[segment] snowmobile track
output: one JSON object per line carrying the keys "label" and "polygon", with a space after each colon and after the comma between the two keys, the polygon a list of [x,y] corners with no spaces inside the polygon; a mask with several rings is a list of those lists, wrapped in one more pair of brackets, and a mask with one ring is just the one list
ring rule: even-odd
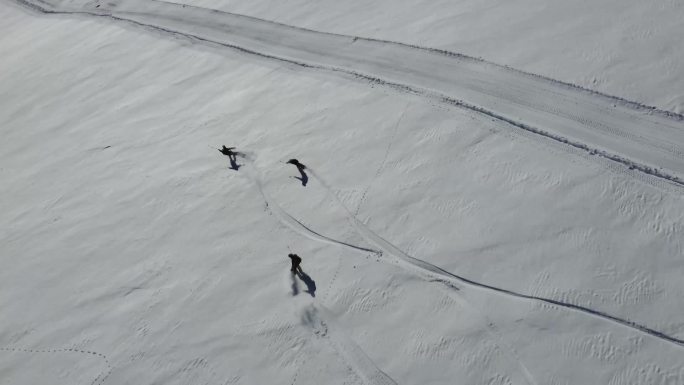
{"label": "snowmobile track", "polygon": [[81,0],[14,0],[30,9],[49,14],[86,15],[108,18],[217,48],[226,48],[315,70],[330,71],[472,111],[533,134],[570,146],[614,163],[620,167],[608,169],[634,176],[636,170],[647,178],[637,178],[660,188],[662,181],[678,189],[684,186],[684,116],[664,111],[555,80],[451,52],[390,41],[340,35],[310,30],[220,11],[154,0],[111,0],[106,2]]}

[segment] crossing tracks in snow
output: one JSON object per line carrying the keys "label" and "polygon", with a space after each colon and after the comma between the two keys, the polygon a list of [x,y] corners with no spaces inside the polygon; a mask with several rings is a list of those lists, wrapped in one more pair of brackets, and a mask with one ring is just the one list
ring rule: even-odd
{"label": "crossing tracks in snow", "polygon": [[[606,321],[635,331],[672,345],[680,349],[684,348],[684,340],[630,320],[609,314],[596,309],[548,298],[517,292],[472,280],[447,271],[424,260],[410,256],[399,248],[376,233],[359,220],[344,203],[340,201],[326,181],[311,168],[307,168],[310,173],[328,192],[346,213],[347,219],[354,228],[373,248],[367,248],[349,244],[317,233],[304,225],[279,207],[277,203],[270,198],[263,188],[263,183],[251,159],[246,159],[249,176],[259,189],[268,207],[277,209],[277,215],[279,220],[296,232],[308,238],[326,243],[349,247],[360,252],[369,252],[389,257],[390,261],[407,270],[413,272],[427,281],[441,283],[449,288],[459,291],[469,288],[483,291],[514,299],[532,301],[575,312]],[[295,225],[293,221],[302,226]]]}
{"label": "crossing tracks in snow", "polygon": [[402,268],[429,282],[441,283],[449,295],[462,302],[487,324],[487,332],[494,338],[501,349],[508,352],[512,358],[518,365],[527,382],[532,385],[537,383],[534,377],[520,357],[515,349],[504,341],[494,323],[463,295],[477,291],[500,296],[514,300],[530,301],[581,314],[613,324],[669,344],[679,349],[684,348],[684,341],[676,337],[638,323],[599,310],[554,299],[512,291],[507,289],[471,280],[447,271],[424,260],[411,256],[376,233],[358,219],[352,212],[337,196],[331,186],[311,167],[307,168],[313,179],[320,183],[335,202],[339,204],[353,228],[372,246],[364,247],[350,244],[318,233],[303,224],[279,206],[264,189],[259,171],[250,157],[245,157],[245,166],[249,177],[259,190],[267,206],[276,216],[278,220],[297,233],[313,240],[350,248],[358,252],[367,253],[369,252],[384,256],[383,260]]}

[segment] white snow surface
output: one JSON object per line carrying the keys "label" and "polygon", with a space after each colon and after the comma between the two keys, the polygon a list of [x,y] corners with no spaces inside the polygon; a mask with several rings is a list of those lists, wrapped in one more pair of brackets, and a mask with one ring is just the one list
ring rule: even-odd
{"label": "white snow surface", "polygon": [[677,0],[448,0],[315,0],[173,0],[177,2],[217,9],[322,31],[389,40],[454,51],[578,85],[682,114],[684,110],[684,43],[683,34],[684,2]]}
{"label": "white snow surface", "polygon": [[[0,384],[398,384],[661,385],[684,384],[684,284],[682,155],[684,123],[676,116],[484,62],[390,43],[320,34],[223,13],[150,1],[34,1],[29,3],[56,14],[43,14],[8,1],[0,3],[0,214]],[[365,34],[339,28],[352,15],[325,19],[319,9],[335,13],[361,2],[302,4],[254,1],[252,16],[278,15],[280,22],[353,35]],[[680,62],[651,83],[623,82],[630,72],[615,70],[609,86],[594,89],[677,112],[663,100],[677,92],[675,80],[659,93],[654,85],[683,76]],[[358,9],[358,27],[381,26],[375,37],[416,44],[405,36],[412,31],[441,30],[424,15],[437,13],[403,3],[389,27]],[[490,31],[491,47],[508,44],[529,59],[528,42]],[[239,146],[239,170],[228,169],[228,159],[214,149],[222,144]],[[674,44],[681,27],[667,23],[676,16],[662,15],[661,32]],[[305,275],[292,277],[287,253],[302,255]],[[294,166],[283,163],[292,157],[307,165],[308,183],[304,187]],[[592,71],[556,62],[573,82]],[[483,15],[473,2],[460,10],[474,18],[492,17],[511,5]],[[443,33],[432,37],[441,47],[462,46]],[[549,2],[546,13],[563,14],[564,6]],[[635,15],[630,16],[610,28],[622,31]],[[587,18],[574,23],[592,22],[597,15],[586,10]],[[680,3],[670,2],[672,13],[681,12]],[[442,17],[459,8],[451,4]]]}

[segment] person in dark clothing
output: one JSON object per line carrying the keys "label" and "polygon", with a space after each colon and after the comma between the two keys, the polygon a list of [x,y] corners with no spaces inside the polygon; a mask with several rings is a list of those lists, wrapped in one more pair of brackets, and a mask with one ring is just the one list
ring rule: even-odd
{"label": "person in dark clothing", "polygon": [[224,155],[228,156],[230,161],[231,167],[231,169],[233,169],[237,171],[239,169],[240,165],[237,164],[237,156],[242,155],[241,153],[234,151],[235,147],[227,147],[223,144],[222,149],[218,150],[220,152]]}
{"label": "person in dark clothing", "polygon": [[296,254],[289,253],[288,256],[291,260],[291,272],[293,273],[300,272],[302,271],[300,265],[302,259]]}
{"label": "person in dark clothing", "polygon": [[296,159],[292,158],[294,159],[291,159],[287,162],[286,163],[295,165],[298,169],[302,170],[306,169],[306,166],[301,163]]}
{"label": "person in dark clothing", "polygon": [[231,156],[235,156],[238,154],[232,150],[236,149],[234,148],[236,147],[227,147],[224,145],[223,145],[221,150],[219,150],[221,153],[225,155],[231,157]]}
{"label": "person in dark clothing", "polygon": [[308,182],[308,176],[304,170],[306,169],[306,166],[301,163],[296,159],[291,159],[285,163],[290,164],[291,164],[296,166],[300,174],[300,177],[293,177],[301,181],[303,186],[305,186]]}

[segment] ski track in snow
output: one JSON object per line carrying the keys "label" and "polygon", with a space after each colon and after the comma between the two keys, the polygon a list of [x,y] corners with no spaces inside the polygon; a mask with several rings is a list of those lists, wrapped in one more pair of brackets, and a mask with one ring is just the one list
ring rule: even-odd
{"label": "ski track in snow", "polygon": [[[278,218],[287,226],[301,235],[311,239],[321,241],[325,243],[350,247],[356,251],[371,252],[379,256],[386,255],[394,257],[397,264],[402,267],[428,281],[442,283],[453,290],[463,290],[458,284],[464,284],[473,288],[508,297],[539,302],[591,316],[647,335],[673,345],[678,348],[684,348],[684,340],[666,334],[635,322],[594,309],[553,299],[520,293],[479,282],[454,274],[421,259],[416,258],[409,255],[370,229],[356,217],[336,195],[331,187],[311,167],[307,167],[308,171],[328,192],[346,213],[347,218],[359,234],[378,249],[373,249],[356,246],[324,236],[312,231],[288,214],[271,199],[264,190],[262,182],[257,173],[256,166],[247,158],[248,167],[252,169],[250,177],[260,190],[266,204],[271,208],[277,208]],[[293,226],[291,219],[302,226]]]}
{"label": "ski track in snow", "polygon": [[409,104],[407,104],[394,127],[391,137],[388,139],[387,144],[383,158],[375,173],[374,177],[366,187],[363,192],[354,213],[357,215],[359,214],[360,210],[366,199],[368,193],[372,187],[375,181],[380,175],[385,168],[390,152],[399,128],[401,122],[408,109]]}
{"label": "ski track in snow", "polygon": [[310,239],[333,245],[343,246],[365,254],[369,253],[382,255],[382,252],[367,248],[351,244],[328,237],[313,230],[289,214],[272,199],[267,194],[263,187],[262,180],[252,160],[247,157],[242,157],[246,163],[245,168],[247,173],[252,182],[256,185],[266,204],[266,208],[278,218],[280,222],[297,233]]}
{"label": "ski track in snow", "polygon": [[[684,187],[684,149],[676,143],[684,143],[683,116],[654,109],[628,101],[454,53],[392,42],[323,33],[218,11],[148,0],[133,3],[125,1],[76,1],[14,0],[20,4],[43,13],[92,15],[126,22],[192,40],[235,49],[239,51],[304,67],[347,74],[398,90],[439,100],[444,103],[468,109],[540,136],[580,149],[680,187]],[[534,301],[585,314],[647,335],[682,348],[684,341],[640,324],[593,309],[547,298],[524,294],[470,280],[409,255],[370,229],[353,214],[319,175],[309,167],[311,173],[345,211],[352,226],[363,238],[378,249],[357,246],[317,233],[286,212],[266,194],[256,168],[249,162],[247,172],[259,189],[268,208],[288,228],[312,240],[350,248],[358,252],[392,256],[399,265],[429,280],[444,283],[449,289],[462,290],[458,284],[511,298]],[[374,384],[396,384],[393,380],[375,366],[358,345],[339,331],[328,330],[331,319],[324,307],[314,305],[305,312],[314,329],[329,337],[331,344],[366,382]],[[0,348],[4,351],[35,353],[75,352],[94,355],[104,359],[108,369],[96,377],[92,384],[102,384],[113,370],[106,357],[98,353],[73,349],[40,350]],[[406,62],[423,64],[415,76],[405,76],[411,68],[391,68],[384,62],[389,59],[396,61],[404,53],[409,58]],[[449,74],[441,76],[421,73],[444,61],[450,64]],[[519,363],[529,383],[537,384],[512,347],[507,346]],[[498,332],[490,327],[490,333],[496,337]],[[445,82],[442,89],[435,81]],[[378,51],[379,45],[388,49]]]}
{"label": "ski track in snow", "polygon": [[[371,358],[367,356],[360,346],[342,332],[340,328],[335,326],[329,310],[316,301],[305,310],[303,316],[304,323],[311,328],[317,337],[325,339],[330,345],[350,367],[367,385],[398,385],[395,381],[374,364]],[[371,253],[379,256],[383,253],[374,250],[354,245],[325,236],[311,229],[289,214],[267,195],[263,187],[262,180],[250,156],[243,156],[244,164],[248,176],[257,187],[264,200],[267,210],[274,214],[281,223],[295,232],[310,239],[329,244],[346,247],[365,254]]]}
{"label": "ski track in snow", "polygon": [[346,212],[348,219],[357,230],[361,236],[386,254],[394,256],[401,262],[417,267],[429,274],[434,275],[437,280],[443,280],[450,283],[461,283],[478,289],[482,289],[502,295],[527,300],[537,301],[589,315],[640,332],[669,343],[679,348],[684,348],[684,340],[666,334],[629,320],[608,314],[595,309],[542,297],[524,294],[474,281],[447,271],[420,259],[412,257],[370,229],[350,212],[351,211],[343,204],[328,185],[314,170],[309,167],[310,172]]}
{"label": "ski track in snow", "polygon": [[361,378],[366,384],[375,385],[398,385],[395,381],[380,369],[374,363],[359,346],[338,327],[334,323],[334,319],[329,310],[322,305],[318,304],[312,304],[305,310],[303,315],[304,323],[312,328],[315,335],[326,340],[343,359]]}
{"label": "ski track in snow", "polygon": [[347,36],[309,30],[227,12],[155,0],[91,0],[15,0],[16,2],[39,12],[53,14],[78,14],[109,18],[196,42],[238,51],[307,68],[345,74],[396,90],[429,98],[450,105],[470,110],[546,139],[550,139],[614,162],[622,168],[618,171],[634,176],[634,169],[645,175],[641,180],[659,186],[658,180],[680,188],[684,186],[684,116],[660,110],[551,79],[452,52],[389,41]]}
{"label": "ski track in snow", "polygon": [[[245,164],[243,168],[247,170],[247,174],[251,180],[257,187],[265,203],[267,210],[276,216],[279,221],[288,228],[302,236],[314,240],[333,245],[349,247],[356,251],[375,254],[378,258],[384,255],[382,251],[364,248],[333,239],[315,232],[288,213],[276,202],[270,198],[264,189],[262,180],[251,158],[244,157]],[[348,338],[341,338],[338,331],[335,345],[330,341],[334,349],[344,357],[346,362],[351,361],[350,365],[367,383],[376,384],[389,384],[396,383],[372,363],[359,346]],[[477,309],[468,302],[460,298],[457,298],[482,318],[489,334],[498,341],[498,345],[504,345],[515,359],[525,377],[530,385],[538,385],[513,348],[505,344],[491,321]],[[313,307],[305,312],[306,323],[313,328],[315,334],[320,337],[326,337],[328,333],[327,323],[319,318],[317,309]],[[409,269],[411,273],[415,274],[430,282],[440,282],[450,288],[448,295],[453,295],[453,289],[460,290],[441,279],[437,279],[421,270]],[[330,194],[331,190],[326,186],[326,193]],[[359,361],[363,363],[367,361],[371,362],[359,365]],[[372,366],[377,370],[368,370]],[[353,223],[352,227],[358,232]],[[326,298],[329,293],[325,292]]]}
{"label": "ski track in snow", "polygon": [[0,351],[21,353],[38,354],[65,354],[74,353],[93,356],[100,358],[106,364],[106,369],[99,374],[91,383],[91,385],[102,385],[111,373],[113,369],[107,357],[103,354],[93,351],[84,350],[72,348],[44,349],[31,349],[17,348],[1,347]]}

